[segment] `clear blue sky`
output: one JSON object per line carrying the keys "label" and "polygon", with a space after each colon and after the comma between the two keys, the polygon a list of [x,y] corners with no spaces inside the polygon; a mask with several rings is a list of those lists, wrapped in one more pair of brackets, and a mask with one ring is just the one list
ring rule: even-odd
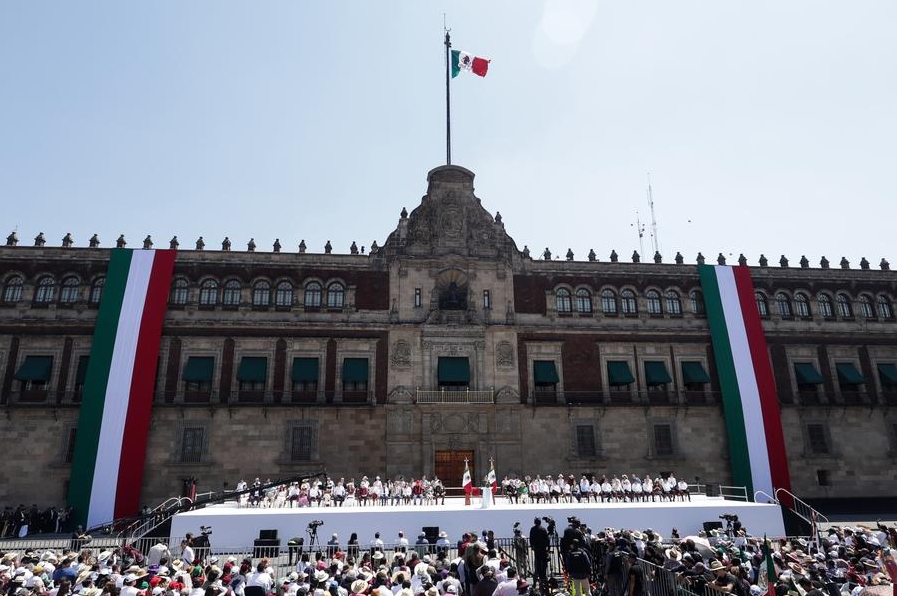
{"label": "clear blue sky", "polygon": [[453,81],[453,162],[475,171],[477,194],[490,212],[500,211],[518,245],[563,254],[570,246],[580,260],[593,247],[603,261],[613,248],[626,257],[639,246],[634,219],[649,220],[645,175],[651,172],[662,253],[669,261],[678,249],[692,262],[695,254],[744,253],[755,263],[758,255],[840,259],[897,260],[892,232],[897,214],[897,34],[897,4],[891,0],[848,1],[818,0],[571,2],[502,1],[354,2],[97,1],[55,2],[12,0],[0,4],[0,233],[17,227],[23,244],[43,230],[53,245],[70,231],[80,246],[96,231],[107,247],[123,232],[134,247],[149,233],[161,247],[176,233],[185,247],[202,234],[211,249],[228,235],[241,250],[252,236],[265,249],[277,238],[290,250],[303,238],[314,252],[330,239],[336,252],[386,239],[403,207],[413,209],[426,189],[425,173],[445,160],[443,11],[447,13],[455,47],[493,59],[485,80],[465,72]]}

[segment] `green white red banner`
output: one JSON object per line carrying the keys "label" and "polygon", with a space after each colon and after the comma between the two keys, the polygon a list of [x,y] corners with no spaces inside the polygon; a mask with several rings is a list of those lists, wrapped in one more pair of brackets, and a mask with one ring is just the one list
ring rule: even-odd
{"label": "green white red banner", "polygon": [[78,522],[90,527],[138,513],[162,327],[176,251],[115,249],[111,253],[106,281],[94,333],[79,419],[68,498]]}
{"label": "green white red banner", "polygon": [[745,266],[736,267],[699,265],[699,273],[704,295],[722,398],[733,480],[736,485],[747,487],[750,498],[759,490],[773,497],[776,488],[791,489],[778,399],[764,332],[756,305],[754,290],[749,268]]}

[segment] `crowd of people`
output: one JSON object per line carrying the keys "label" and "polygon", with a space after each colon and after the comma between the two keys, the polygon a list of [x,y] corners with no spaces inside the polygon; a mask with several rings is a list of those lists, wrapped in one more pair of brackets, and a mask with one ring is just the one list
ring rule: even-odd
{"label": "crowd of people", "polygon": [[43,533],[59,533],[65,525],[71,510],[59,509],[55,506],[40,508],[34,503],[29,507],[20,503],[16,508],[5,506],[0,517],[0,538],[17,537],[23,537],[30,534]]}
{"label": "crowd of people", "polygon": [[491,531],[467,532],[455,543],[443,531],[433,543],[422,532],[413,545],[401,534],[396,542],[387,546],[378,535],[361,545],[355,533],[343,544],[335,534],[322,548],[311,551],[291,543],[288,563],[263,557],[219,556],[194,544],[189,535],[174,552],[161,540],[142,554],[131,548],[100,550],[73,543],[70,549],[0,553],[0,596],[283,596],[511,596],[562,591],[573,596],[641,596],[730,594],[736,596],[858,596],[865,587],[890,586],[896,573],[897,528],[835,527],[811,537],[766,541],[733,524],[727,530],[680,537],[674,528],[667,539],[653,530],[593,530],[573,516],[559,533],[551,517],[536,518],[527,536],[517,524],[512,541],[497,540]]}
{"label": "crowd of people", "polygon": [[[436,505],[445,503],[446,487],[438,477],[403,478],[383,479],[379,476],[362,476],[357,482],[355,477],[334,479],[329,477],[317,478],[271,487],[271,480],[263,482],[257,476],[251,484],[241,479],[234,489],[241,494],[239,502],[241,506],[271,508],[319,506],[323,507],[360,506]],[[648,474],[643,478],[636,475],[607,476],[581,475],[578,479],[572,474],[561,474],[556,475],[512,477],[505,476],[496,486],[495,494],[504,496],[511,503],[635,502],[671,500],[691,500],[688,484],[671,473],[653,478]]]}

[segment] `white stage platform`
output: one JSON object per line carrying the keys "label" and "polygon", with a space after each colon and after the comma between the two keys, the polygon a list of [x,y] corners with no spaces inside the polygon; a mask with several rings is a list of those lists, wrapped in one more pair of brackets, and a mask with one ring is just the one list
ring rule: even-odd
{"label": "white stage platform", "polygon": [[213,550],[251,546],[261,530],[276,529],[283,547],[291,537],[307,537],[306,528],[311,520],[321,520],[325,523],[317,532],[322,545],[336,532],[343,547],[352,532],[357,532],[360,546],[367,547],[377,530],[387,545],[394,541],[399,531],[404,531],[412,544],[423,527],[436,527],[447,532],[450,540],[457,541],[463,532],[493,529],[497,537],[511,537],[514,522],[519,522],[526,535],[535,517],[551,516],[556,520],[559,533],[567,524],[566,517],[575,515],[596,532],[606,527],[636,529],[652,528],[668,539],[672,528],[677,528],[680,536],[695,534],[703,528],[703,521],[719,521],[720,514],[729,513],[737,515],[748,532],[754,535],[784,536],[785,532],[781,510],[778,505],[754,503],[697,496],[690,502],[509,504],[502,498],[490,508],[481,508],[479,499],[465,507],[463,499],[446,499],[445,506],[315,507],[272,509],[239,508],[235,505],[217,505],[176,515],[172,520],[171,540],[178,540],[188,532],[198,535],[202,526],[210,526],[214,532],[211,538]]}

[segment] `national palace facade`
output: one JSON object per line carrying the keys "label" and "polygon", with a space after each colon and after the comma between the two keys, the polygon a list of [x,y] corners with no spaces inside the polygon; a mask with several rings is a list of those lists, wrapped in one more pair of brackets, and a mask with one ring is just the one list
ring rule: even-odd
{"label": "national palace facade", "polygon": [[[200,492],[234,485],[239,479],[284,478],[324,468],[334,477],[441,475],[448,484],[460,483],[460,462],[467,458],[480,478],[494,459],[498,476],[565,473],[652,474],[669,471],[690,481],[730,484],[731,474],[714,357],[695,258],[594,255],[578,260],[519,249],[498,215],[489,214],[474,194],[472,171],[445,165],[429,172],[427,194],[410,214],[403,209],[397,225],[381,245],[344,254],[281,249],[179,246],[163,329],[142,494],[149,506],[180,492],[184,477],[197,477]],[[789,263],[784,258],[750,267],[775,379],[794,493],[804,497],[894,496],[897,452],[897,320],[894,312],[897,278],[886,263]],[[0,478],[0,504],[63,504],[71,469],[82,389],[110,251],[92,240],[91,246],[47,245],[42,237],[24,243],[11,236],[0,252],[0,435],[7,450]]]}

